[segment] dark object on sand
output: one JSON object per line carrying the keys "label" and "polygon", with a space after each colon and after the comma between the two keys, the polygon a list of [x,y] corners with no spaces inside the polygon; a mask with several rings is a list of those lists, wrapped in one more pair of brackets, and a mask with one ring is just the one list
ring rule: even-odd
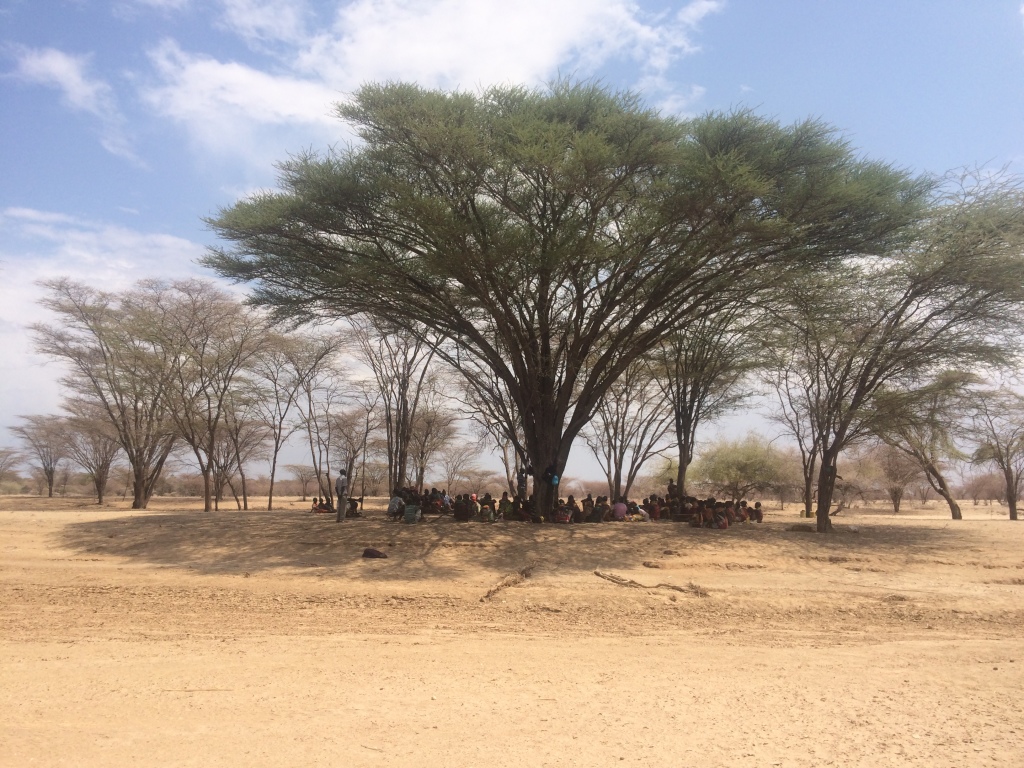
{"label": "dark object on sand", "polygon": [[387,554],[373,548],[365,548],[362,556],[365,558],[386,558],[389,556]]}

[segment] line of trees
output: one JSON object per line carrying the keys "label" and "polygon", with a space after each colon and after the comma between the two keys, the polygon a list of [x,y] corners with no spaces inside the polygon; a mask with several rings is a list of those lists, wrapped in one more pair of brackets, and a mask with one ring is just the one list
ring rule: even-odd
{"label": "line of trees", "polygon": [[[365,86],[336,109],[362,141],[324,154],[307,151],[281,164],[280,190],[252,196],[221,212],[208,222],[228,245],[212,250],[204,262],[228,279],[251,284],[253,301],[296,323],[342,318],[403,331],[459,373],[485,423],[535,474],[535,500],[542,509],[551,505],[572,444],[580,434],[589,433],[609,474],[609,490],[628,485],[632,467],[648,455],[666,412],[650,406],[651,389],[636,376],[656,378],[671,406],[680,482],[684,484],[698,426],[742,394],[737,386],[751,358],[777,396],[779,419],[801,452],[805,506],[814,508],[819,531],[829,530],[840,455],[892,424],[887,404],[915,410],[914,397],[947,371],[993,373],[1016,364],[1020,310],[1024,297],[1024,198],[1016,184],[973,177],[939,180],[863,159],[829,126],[812,120],[787,127],[745,111],[680,120],[656,113],[632,93],[612,93],[597,84],[560,82],[542,90],[500,86],[479,93],[435,91],[404,83]],[[1006,457],[1002,444],[992,440],[988,455]]]}
{"label": "line of trees", "polygon": [[[1018,398],[1011,387],[985,388],[1018,366],[1024,298],[1024,195],[1016,181],[968,175],[938,180],[859,157],[831,126],[812,120],[787,127],[745,111],[680,120],[649,110],[634,93],[611,93],[599,85],[561,82],[540,90],[503,86],[475,93],[434,91],[403,83],[365,86],[337,109],[362,142],[321,155],[308,151],[283,163],[279,191],[255,194],[208,220],[227,245],[211,250],[204,262],[223,276],[253,286],[246,306],[207,282],[143,283],[127,294],[108,294],[68,281],[51,281],[46,305],[61,321],[33,328],[41,350],[69,364],[67,412],[100,419],[134,472],[135,506],[144,507],[168,457],[186,448],[202,474],[207,508],[237,475],[245,500],[245,464],[263,450],[270,456],[272,484],[278,453],[291,433],[303,434],[319,492],[331,497],[332,473],[384,459],[389,487],[422,483],[440,465],[449,481],[473,463],[467,442],[480,437],[499,447],[508,487],[528,468],[538,508],[551,506],[573,442],[584,437],[606,471],[610,495],[627,494],[645,463],[671,449],[677,483],[686,488],[700,428],[759,391],[772,394],[774,416],[799,456],[802,502],[825,532],[841,485],[840,458],[874,440],[915,464],[959,517],[946,472],[962,445],[974,445],[971,460],[999,467],[1014,517],[1021,476]],[[269,323],[341,323],[344,334],[283,334]],[[458,425],[460,416],[474,421],[474,437]],[[342,350],[356,368],[339,369]]]}

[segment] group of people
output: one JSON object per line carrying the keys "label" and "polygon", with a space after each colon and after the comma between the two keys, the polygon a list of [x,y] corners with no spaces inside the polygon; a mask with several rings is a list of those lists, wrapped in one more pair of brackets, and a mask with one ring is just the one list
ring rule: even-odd
{"label": "group of people", "polygon": [[458,494],[453,498],[443,489],[433,488],[420,492],[413,488],[395,489],[388,506],[387,515],[390,519],[416,522],[431,514],[439,516],[450,513],[459,523],[477,520],[485,522],[506,521],[571,523],[644,522],[667,520],[689,523],[693,527],[725,529],[734,524],[749,522],[763,522],[763,513],[760,501],[748,506],[747,501],[719,501],[714,498],[701,499],[680,495],[675,484],[670,482],[666,496],[651,495],[639,504],[622,496],[612,503],[606,495],[595,498],[590,494],[578,502],[573,495],[559,501],[548,517],[535,510],[532,496],[511,495],[506,491],[497,500],[488,492],[479,496],[474,493]]}

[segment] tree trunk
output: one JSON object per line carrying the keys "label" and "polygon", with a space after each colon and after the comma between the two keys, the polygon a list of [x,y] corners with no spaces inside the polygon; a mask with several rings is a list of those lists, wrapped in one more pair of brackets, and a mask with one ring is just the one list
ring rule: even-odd
{"label": "tree trunk", "polygon": [[831,518],[829,514],[835,485],[836,474],[837,452],[827,450],[823,455],[818,480],[818,495],[816,513],[816,528],[819,533],[831,532],[832,528]]}
{"label": "tree trunk", "polygon": [[945,500],[950,509],[953,520],[962,520],[963,516],[960,508],[943,476],[935,468],[926,468],[926,476],[934,490]]}
{"label": "tree trunk", "polygon": [[201,469],[202,473],[204,486],[204,512],[211,512],[213,509],[212,499],[213,501],[212,484],[211,471],[209,467]]}
{"label": "tree trunk", "polygon": [[1018,520],[1017,507],[1017,485],[1016,478],[1011,470],[1006,470],[1004,473],[1006,484],[1006,496],[1009,512],[1009,519],[1013,521]]}
{"label": "tree trunk", "polygon": [[146,509],[148,504],[148,498],[146,494],[146,479],[144,469],[136,466],[133,470],[133,476],[134,480],[132,509]]}

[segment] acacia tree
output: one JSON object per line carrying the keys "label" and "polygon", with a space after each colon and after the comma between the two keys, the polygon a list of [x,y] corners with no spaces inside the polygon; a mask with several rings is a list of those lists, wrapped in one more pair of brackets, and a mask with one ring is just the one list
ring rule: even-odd
{"label": "acacia tree", "polygon": [[934,372],[958,366],[977,367],[1005,364],[1013,355],[1019,330],[1017,315],[1024,300],[1024,197],[1017,188],[996,183],[988,186],[959,186],[935,202],[928,216],[902,246],[878,258],[862,256],[809,281],[790,294],[789,306],[774,313],[778,323],[770,333],[765,350],[782,350],[785,391],[781,401],[795,403],[791,419],[800,426],[807,446],[815,448],[818,464],[816,514],[818,531],[831,530],[830,512],[840,453],[879,429],[888,417],[884,390],[914,389],[923,385]]}
{"label": "acacia tree", "polygon": [[52,497],[57,473],[67,457],[65,434],[66,429],[64,421],[61,417],[44,415],[20,416],[21,424],[10,428],[11,432],[17,436],[25,446],[25,451],[35,462],[46,489],[48,497]]}
{"label": "acacia tree", "polygon": [[23,459],[22,455],[16,450],[9,448],[0,448],[0,486],[6,479],[8,474],[13,474],[14,468],[20,465]]}
{"label": "acacia tree", "polygon": [[158,281],[142,281],[124,293],[109,293],[63,278],[41,283],[49,294],[39,303],[58,316],[57,324],[32,324],[37,350],[67,364],[69,369],[61,381],[74,398],[95,407],[112,426],[131,468],[133,491],[132,509],[145,509],[177,437],[169,409],[174,376],[175,353],[161,339],[162,329],[170,319],[167,315],[170,286]]}
{"label": "acacia tree", "polygon": [[340,338],[337,334],[291,335],[270,332],[249,363],[247,385],[252,390],[250,400],[256,411],[269,430],[270,452],[270,471],[267,509],[272,511],[278,457],[284,444],[299,426],[290,417],[306,379],[339,350]]}
{"label": "acacia tree", "polygon": [[[506,432],[535,468],[563,469],[572,444],[614,381],[667,335],[746,296],[781,286],[790,272],[877,248],[916,216],[927,185],[883,164],[860,160],[831,128],[811,120],[788,128],[745,112],[681,121],[648,109],[634,93],[611,93],[599,85],[560,82],[543,91],[502,85],[477,94],[437,92],[402,83],[364,86],[337,111],[360,135],[361,143],[320,155],[308,151],[281,164],[280,191],[259,193],[221,212],[208,223],[232,247],[213,249],[204,262],[226,277],[255,283],[251,299],[293,319],[369,316],[439,342],[438,353],[485,393],[497,381],[515,405]],[[535,501],[541,510],[553,505],[553,485],[535,482]]]}
{"label": "acacia tree", "polygon": [[890,446],[901,451],[917,463],[929,485],[945,500],[950,509],[952,520],[962,520],[962,511],[946,478],[947,466],[952,459],[963,458],[955,444],[954,434],[958,432],[969,408],[970,396],[969,387],[979,381],[973,374],[955,371],[944,371],[922,387],[909,391],[884,393],[885,404],[882,409],[887,416],[885,420],[875,424],[876,435]]}
{"label": "acacia tree", "polygon": [[644,360],[638,360],[629,366],[618,380],[613,383],[597,407],[594,418],[582,434],[587,444],[601,464],[606,476],[610,498],[615,499],[628,495],[638,474],[645,464],[665,448],[665,437],[669,430],[673,414],[663,390],[653,380],[651,366]]}
{"label": "acacia tree", "polygon": [[68,457],[82,468],[93,484],[97,495],[97,503],[103,505],[105,492],[112,468],[122,449],[112,425],[97,412],[94,406],[72,401],[65,406],[75,414],[65,420],[65,446]]}
{"label": "acacia tree", "polygon": [[203,479],[204,512],[213,510],[213,461],[231,392],[249,361],[256,354],[266,337],[266,322],[256,312],[243,306],[226,292],[205,281],[188,280],[172,282],[165,322],[160,331],[160,339],[174,355],[171,417],[182,440],[191,448]]}
{"label": "acacia tree", "polygon": [[747,395],[741,390],[744,377],[755,367],[751,347],[751,316],[757,312],[745,303],[739,303],[714,314],[697,318],[682,331],[666,336],[651,354],[653,376],[670,405],[677,452],[676,485],[685,493],[687,470],[693,460],[698,427],[720,416],[741,402]]}
{"label": "acacia tree", "polygon": [[881,474],[882,485],[892,504],[894,514],[899,514],[902,500],[909,485],[922,476],[923,472],[918,462],[905,452],[892,445],[883,443],[872,450],[872,457],[876,463]]}
{"label": "acacia tree", "polygon": [[379,318],[370,316],[352,319],[352,333],[362,360],[369,365],[377,382],[383,416],[389,472],[389,484],[392,489],[405,486],[409,467],[410,449],[418,409],[436,350],[436,343],[422,327],[408,330]]}
{"label": "acacia tree", "polygon": [[737,440],[721,439],[710,444],[699,456],[694,466],[694,474],[698,482],[716,492],[725,494],[735,501],[739,501],[753,491],[764,491],[774,486],[779,475],[781,461],[778,451],[760,435],[750,434]]}
{"label": "acacia tree", "polygon": [[1024,397],[1006,387],[995,390],[978,392],[973,396],[971,425],[968,432],[977,445],[972,458],[976,464],[993,464],[1002,476],[1005,496],[1008,506],[1010,520],[1018,520],[1017,503],[1024,478]]}

